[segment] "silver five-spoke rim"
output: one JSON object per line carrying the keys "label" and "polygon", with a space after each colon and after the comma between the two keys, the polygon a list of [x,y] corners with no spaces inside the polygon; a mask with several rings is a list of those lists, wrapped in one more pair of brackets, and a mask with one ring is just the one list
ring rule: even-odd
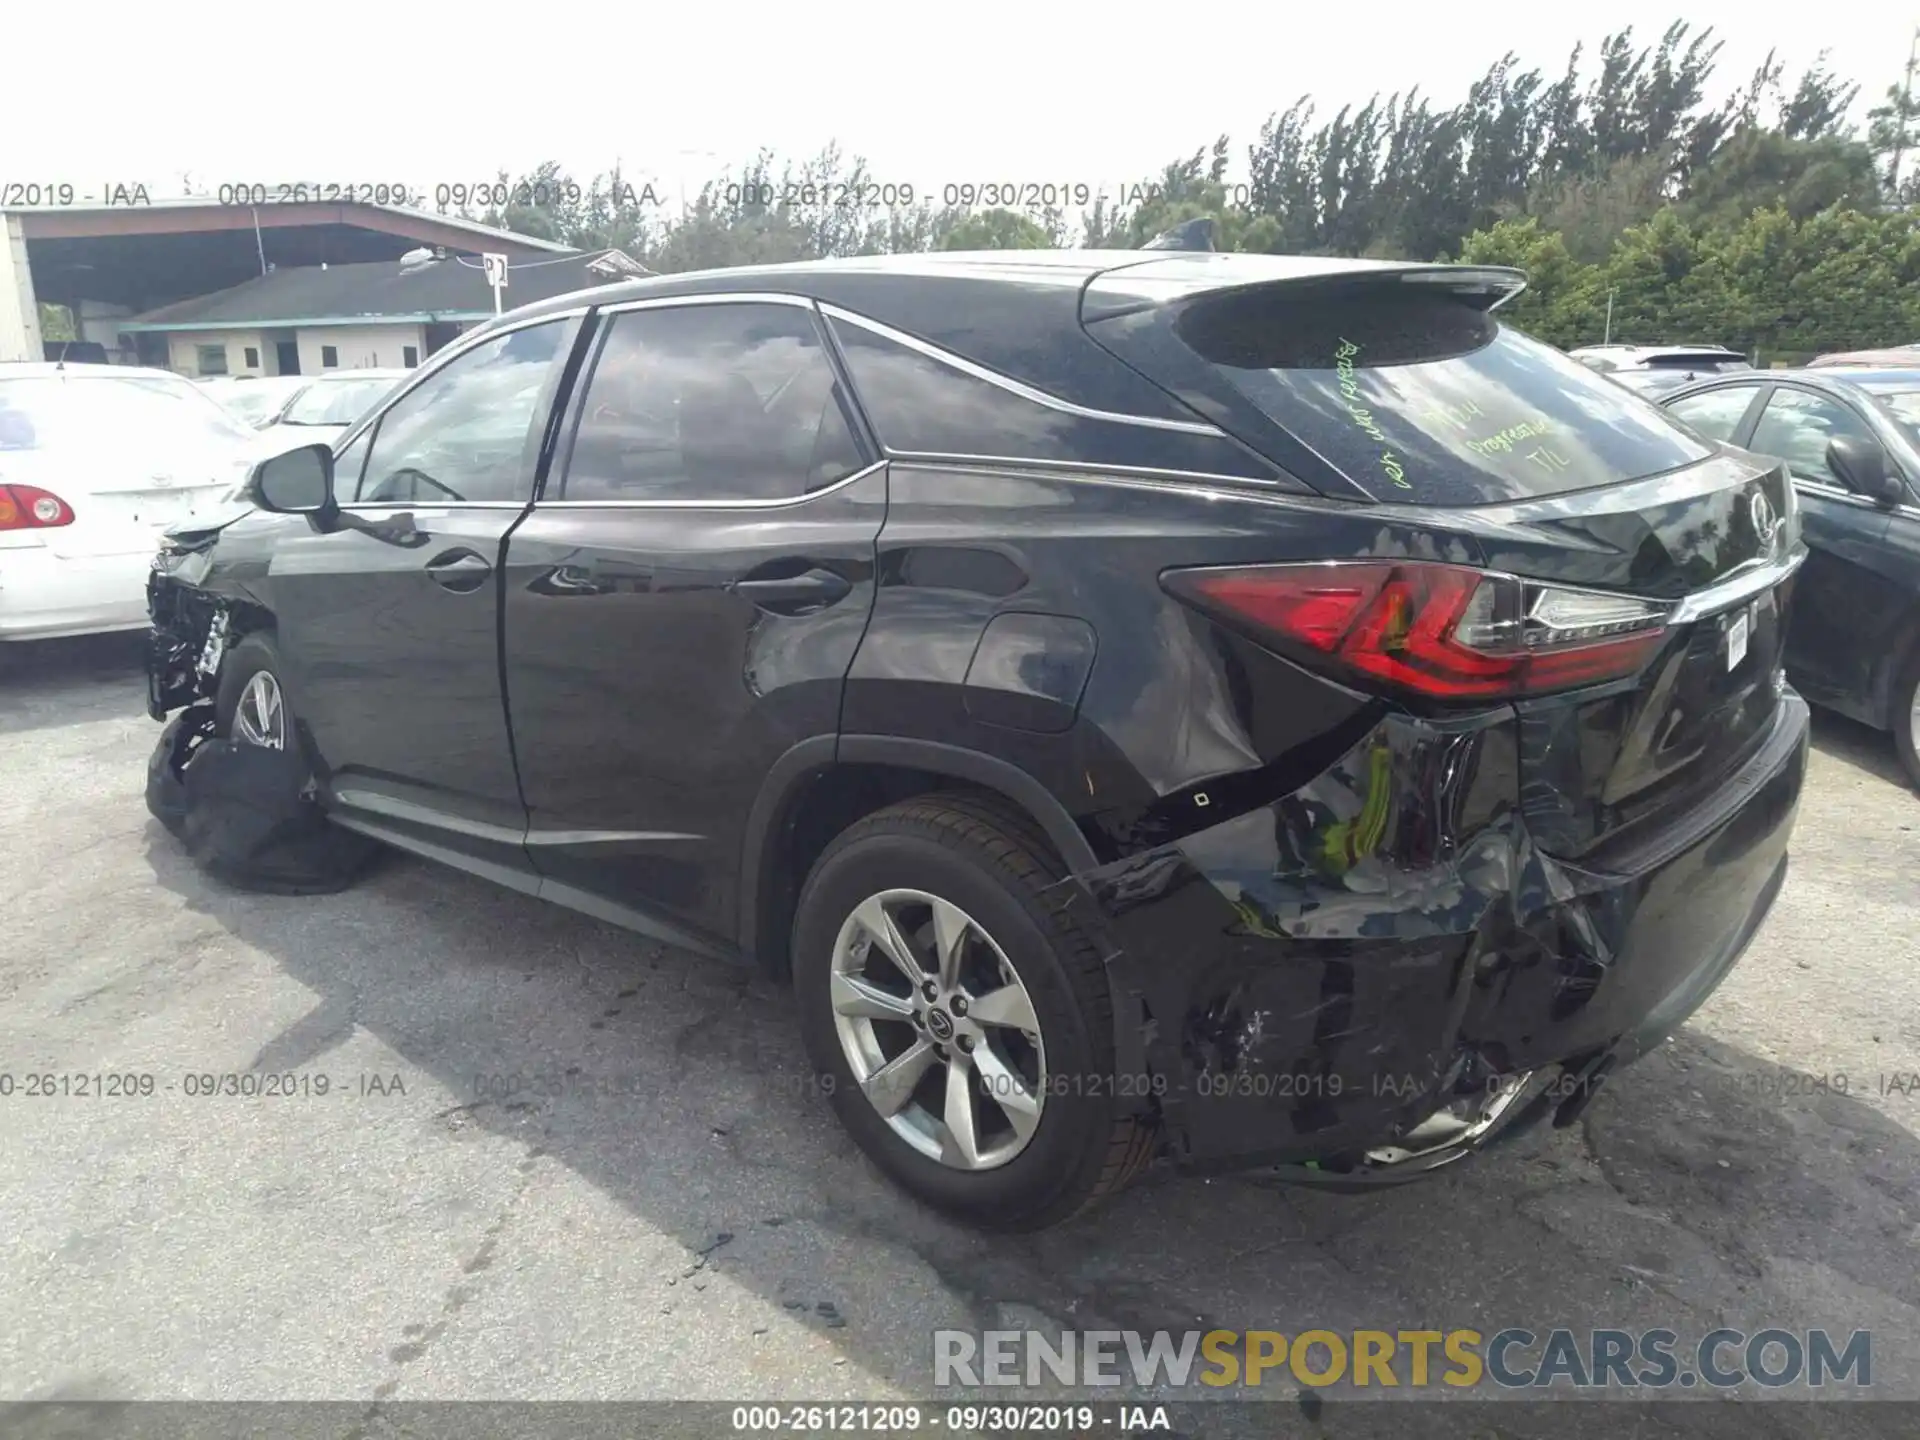
{"label": "silver five-spoke rim", "polygon": [[921,1154],[957,1169],[975,1171],[1002,1166],[1023,1151],[1037,1129],[1045,1100],[1047,1075],[1041,1028],[1027,989],[1002,949],[970,915],[946,900],[917,890],[893,889],[876,893],[853,910],[836,937],[829,983],[837,1033],[856,1083],[893,1131]]}
{"label": "silver five-spoke rim", "polygon": [[257,747],[284,749],[284,709],[280,689],[274,676],[262,669],[251,676],[242,691],[234,716],[233,729],[235,738]]}

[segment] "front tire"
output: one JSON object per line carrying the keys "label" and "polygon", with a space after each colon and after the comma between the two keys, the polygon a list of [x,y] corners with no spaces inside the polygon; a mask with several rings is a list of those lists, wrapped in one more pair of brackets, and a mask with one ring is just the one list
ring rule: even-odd
{"label": "front tire", "polygon": [[944,795],[903,802],[858,821],[827,847],[802,890],[794,930],[794,979],[805,1044],[842,1123],[883,1172],[922,1201],[986,1228],[1027,1231],[1059,1222],[1124,1187],[1152,1156],[1152,1128],[1115,1094],[1112,1003],[1099,951],[1087,934],[1047,904],[1043,894],[1062,872],[1030,825],[990,802]]}

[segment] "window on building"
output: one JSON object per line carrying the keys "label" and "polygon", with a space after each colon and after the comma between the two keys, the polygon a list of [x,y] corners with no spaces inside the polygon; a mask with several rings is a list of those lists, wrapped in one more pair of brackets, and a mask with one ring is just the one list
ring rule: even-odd
{"label": "window on building", "polygon": [[498,502],[530,498],[538,430],[534,424],[553,363],[571,321],[557,320],[507,333],[470,350],[399,400],[380,417],[356,495],[362,503]]}
{"label": "window on building", "polygon": [[321,348],[321,361],[323,368],[333,368],[338,366],[338,352],[336,347],[324,344]]}
{"label": "window on building", "polygon": [[589,381],[561,495],[566,500],[763,500],[792,498],[844,478],[859,468],[863,459],[839,399],[832,369],[810,317],[800,308],[746,303],[635,311],[616,316]]}
{"label": "window on building", "polygon": [[259,350],[255,347],[244,347],[244,364],[247,369],[259,369]]}
{"label": "window on building", "polygon": [[417,347],[411,345],[403,346],[403,365],[407,368],[417,367],[419,360]]}
{"label": "window on building", "polygon": [[228,369],[226,348],[224,344],[212,345],[203,344],[196,346],[197,363],[197,373],[202,376],[225,375],[229,373]]}

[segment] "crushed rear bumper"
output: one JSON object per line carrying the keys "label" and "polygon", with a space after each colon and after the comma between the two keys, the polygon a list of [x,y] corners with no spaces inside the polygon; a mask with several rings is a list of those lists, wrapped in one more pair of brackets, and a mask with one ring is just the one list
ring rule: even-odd
{"label": "crushed rear bumper", "polygon": [[[1808,708],[1784,689],[1768,736],[1712,797],[1632,846],[1576,867],[1541,851],[1511,802],[1512,736],[1507,727],[1449,730],[1409,717],[1390,717],[1306,788],[1128,861],[1079,877],[1082,896],[1111,941],[1121,1068],[1151,1077],[1123,1087],[1157,1109],[1175,1162],[1194,1170],[1276,1165],[1293,1179],[1352,1188],[1426,1175],[1551,1117],[1570,1124],[1610,1074],[1671,1034],[1719,984],[1752,939],[1780,890],[1807,762]],[[1328,866],[1326,837],[1346,825],[1346,865]],[[1356,864],[1350,835],[1369,837]]]}

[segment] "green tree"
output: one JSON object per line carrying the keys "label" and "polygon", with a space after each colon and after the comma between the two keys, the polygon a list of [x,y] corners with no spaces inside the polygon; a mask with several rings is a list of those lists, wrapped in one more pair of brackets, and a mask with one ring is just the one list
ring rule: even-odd
{"label": "green tree", "polygon": [[994,208],[968,215],[949,228],[939,242],[939,248],[952,251],[1053,248],[1055,236],[1043,225],[1026,216],[1005,208]]}

